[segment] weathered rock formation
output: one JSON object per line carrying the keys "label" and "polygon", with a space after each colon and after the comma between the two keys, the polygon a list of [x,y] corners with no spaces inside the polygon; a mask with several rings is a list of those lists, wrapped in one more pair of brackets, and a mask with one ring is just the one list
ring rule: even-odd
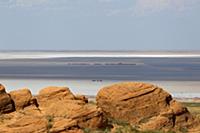
{"label": "weathered rock formation", "polygon": [[[41,105],[40,108],[42,112],[48,116],[53,116],[51,117],[56,118],[55,124],[51,130],[54,132],[58,132],[58,127],[55,126],[60,124],[57,123],[62,123],[64,124],[63,120],[57,118],[65,118],[64,121],[67,121],[73,125],[72,127],[87,128],[99,128],[103,125],[105,120],[104,119],[101,109],[94,105],[87,104],[86,99],[84,96],[80,96],[80,94],[77,98],[76,96],[72,94],[69,88],[64,87],[49,87],[42,89],[37,97],[39,105]],[[68,123],[65,123],[67,125],[64,127],[68,127]]]}
{"label": "weathered rock formation", "polygon": [[176,101],[172,99],[172,96],[161,88],[150,84],[131,82],[124,82],[126,83],[121,83],[109,86],[101,89],[98,93],[96,98],[97,104],[103,111],[107,117],[118,120],[128,122],[133,125],[140,127],[140,130],[172,130],[170,129],[176,130],[180,130],[184,128],[189,129],[197,126],[198,123],[184,106]]}
{"label": "weathered rock formation", "polygon": [[10,96],[8,96],[10,95],[6,93],[4,86],[0,84],[0,114],[3,113],[7,113],[15,110],[14,109],[14,108],[12,100]]}
{"label": "weathered rock formation", "polygon": [[37,103],[36,99],[32,96],[31,91],[28,89],[21,89],[19,90],[11,91],[9,94],[14,103],[15,109],[18,110],[24,109],[25,107],[30,106],[32,105],[37,107]]}
{"label": "weathered rock formation", "polygon": [[[127,122],[141,130],[161,130],[165,131],[172,130],[179,131],[187,129],[191,133],[200,133],[199,121],[193,117],[187,109],[180,103],[174,100],[170,94],[166,92],[161,88],[150,84],[140,83],[128,82],[126,83],[121,83],[103,88],[99,91],[96,98],[97,102],[97,105],[90,103],[86,97],[81,95],[75,95],[66,87],[48,87],[41,90],[37,96],[32,96],[30,89],[21,89],[7,93],[3,85],[0,85],[0,133],[83,133],[83,129],[96,129],[108,126],[111,130],[114,133],[121,125],[107,123],[107,119],[112,119]],[[125,129],[124,133],[128,133]]]}
{"label": "weathered rock formation", "polygon": [[0,116],[0,133],[47,133],[45,132],[54,133],[82,133],[84,128],[99,128],[103,126],[105,122],[105,118],[104,118],[102,110],[95,105],[89,104],[87,103],[87,99],[83,96],[74,96],[68,88],[64,87],[48,87],[41,90],[36,98],[32,96],[31,92],[27,89],[23,89],[15,91],[13,91],[8,94],[5,91],[5,89],[2,85],[0,88],[0,99],[2,99],[0,102],[0,109],[2,114]]}

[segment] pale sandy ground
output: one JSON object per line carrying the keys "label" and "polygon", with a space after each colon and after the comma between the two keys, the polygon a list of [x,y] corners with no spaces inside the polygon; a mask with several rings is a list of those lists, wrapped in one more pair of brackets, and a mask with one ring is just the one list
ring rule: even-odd
{"label": "pale sandy ground", "polygon": [[[32,92],[33,94],[37,94],[39,91],[41,89],[48,86],[65,86],[69,87],[72,92],[76,94],[80,94],[94,96],[96,95],[100,88],[116,83],[121,81],[113,81],[111,80],[99,82],[94,82],[91,80],[71,80],[65,79],[67,80],[61,79],[0,79],[0,83],[3,84],[8,92],[14,90],[22,88],[29,88]],[[173,95],[173,97],[179,98],[179,100],[183,99],[188,100],[191,98],[196,99],[196,101],[198,101],[200,97],[200,81],[138,81],[141,82],[145,82],[154,84],[163,88],[168,92]]]}
{"label": "pale sandy ground", "polygon": [[45,51],[47,52],[41,51],[10,51],[4,52],[6,51],[0,51],[0,59],[35,59],[44,58],[71,57],[175,57],[189,57],[187,58],[194,57],[200,57],[200,51],[159,51]]}

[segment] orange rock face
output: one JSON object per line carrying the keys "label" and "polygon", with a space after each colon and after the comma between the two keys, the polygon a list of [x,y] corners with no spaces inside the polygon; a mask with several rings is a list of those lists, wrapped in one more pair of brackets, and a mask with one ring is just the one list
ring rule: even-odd
{"label": "orange rock face", "polygon": [[50,86],[52,87],[47,87],[41,90],[40,91],[37,97],[37,100],[40,106],[45,107],[49,107],[50,105],[51,104],[56,102],[54,101],[67,100],[74,100],[75,98],[75,97],[67,87],[56,87]]}
{"label": "orange rock face", "polygon": [[[4,87],[0,85],[0,111],[5,114],[0,114],[0,133],[48,133],[46,132],[53,133],[83,133],[82,129],[87,128],[99,128],[103,126],[105,122],[105,118],[104,118],[102,110],[95,105],[89,104],[86,97],[79,95],[75,97],[67,87],[49,87],[42,89],[39,93],[39,95],[34,98],[31,93],[29,89],[24,89],[13,91],[7,94]],[[9,110],[10,105],[14,107]],[[12,113],[7,114],[8,111]]]}
{"label": "orange rock face", "polygon": [[102,109],[106,116],[115,119],[128,122],[132,124],[140,127],[140,129],[148,130],[163,129],[171,129],[188,128],[192,128],[196,124],[194,119],[187,109],[179,103],[172,99],[172,96],[161,88],[150,84],[143,83],[129,82],[124,82],[126,83],[121,83],[109,86],[101,89],[98,93],[96,98],[98,106]]}
{"label": "orange rock face", "polygon": [[[37,104],[33,102],[35,101],[35,100],[31,93],[32,92],[28,89],[19,89],[21,90],[12,91],[8,94],[10,94],[11,98],[14,102],[15,108],[17,110],[24,109],[26,107],[32,105],[30,104]],[[36,106],[38,105],[34,105]]]}
{"label": "orange rock face", "polygon": [[0,115],[2,113],[6,113],[14,111],[14,108],[13,103],[11,98],[6,92],[4,86],[0,84]]}
{"label": "orange rock face", "polygon": [[50,86],[52,87],[43,88],[45,89],[40,90],[38,97],[42,98],[46,100],[58,100],[71,99],[75,99],[75,97],[71,92],[69,89],[70,88],[64,87],[56,87]]}
{"label": "orange rock face", "polygon": [[[127,122],[137,127],[141,130],[164,130],[162,131],[185,129],[192,133],[200,133],[199,121],[193,117],[187,109],[180,103],[174,100],[170,94],[166,92],[161,88],[150,84],[130,82],[125,82],[106,87],[100,90],[96,97],[97,105],[90,103],[86,97],[82,95],[75,95],[66,87],[48,87],[41,90],[38,95],[34,97],[29,89],[24,89],[13,91],[6,93],[4,86],[0,85],[0,133],[73,133],[83,133],[83,130],[88,128],[93,129],[101,128],[107,126],[111,127],[111,125],[107,125],[107,118],[111,118],[113,119]],[[113,128],[111,132],[116,132],[121,125],[113,124]],[[124,133],[129,133],[125,129]]]}
{"label": "orange rock face", "polygon": [[[49,87],[40,91],[38,96],[38,100],[40,107],[41,111],[46,115],[54,117],[54,118],[64,118],[65,121],[71,121],[75,122],[77,127],[84,128],[96,128],[101,127],[104,123],[103,112],[95,105],[88,105],[87,103],[87,99],[83,96],[74,96],[68,88],[64,87]],[[52,130],[57,129],[57,128],[55,124]],[[57,123],[59,123],[58,119],[57,119]],[[62,123],[63,119],[61,122]]]}

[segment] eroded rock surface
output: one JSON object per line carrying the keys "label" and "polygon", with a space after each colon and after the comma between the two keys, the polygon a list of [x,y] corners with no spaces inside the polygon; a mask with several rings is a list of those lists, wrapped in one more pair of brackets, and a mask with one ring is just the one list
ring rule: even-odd
{"label": "eroded rock surface", "polygon": [[[81,95],[75,96],[71,92],[68,87],[48,87],[41,90],[36,98],[32,96],[31,92],[27,89],[23,89],[12,91],[8,94],[5,92],[5,88],[2,86],[0,90],[0,99],[5,95],[13,101],[13,105],[16,110],[12,110],[10,114],[4,114],[0,115],[0,133],[48,133],[83,133],[82,129],[87,128],[99,128],[103,126],[105,122],[105,118],[104,118],[102,110],[95,105],[89,104],[87,98]],[[2,110],[9,105],[9,102],[0,101],[0,105],[2,105],[1,111]]]}
{"label": "eroded rock surface", "polygon": [[109,86],[101,89],[98,93],[96,98],[98,106],[102,109],[106,116],[110,118],[128,122],[134,125],[139,126],[141,130],[165,130],[185,128],[189,129],[194,127],[199,126],[198,123],[184,106],[180,103],[172,99],[172,96],[161,88],[157,86],[151,84],[132,82],[124,82],[126,83],[121,83]]}
{"label": "eroded rock surface", "polygon": [[28,89],[22,89],[18,90],[12,91],[8,94],[10,94],[10,96],[14,103],[15,107],[16,110],[20,110],[23,109],[28,106],[33,105],[37,106],[37,104],[36,100],[32,95],[30,90]]}
{"label": "eroded rock surface", "polygon": [[127,122],[141,130],[162,130],[164,131],[173,130],[177,131],[186,129],[192,133],[200,133],[199,121],[193,117],[187,109],[180,103],[174,100],[170,94],[166,92],[161,88],[150,84],[129,82],[112,85],[104,88],[100,90],[96,97],[97,105],[90,103],[86,97],[82,95],[75,95],[66,87],[48,87],[41,90],[37,96],[32,96],[30,89],[22,89],[6,93],[4,86],[0,85],[0,133],[73,133],[83,133],[83,130],[88,128],[93,129],[101,128],[107,126],[112,129],[111,132],[117,130],[120,125],[109,125],[106,120],[112,118],[112,119]]}
{"label": "eroded rock surface", "polygon": [[[49,87],[44,89],[39,92],[38,99],[41,111],[46,115],[51,116],[54,118],[64,118],[66,122],[67,121],[70,121],[70,124],[73,120],[73,123],[77,123],[75,127],[84,128],[98,128],[102,126],[103,126],[104,122],[103,113],[96,105],[88,105],[87,102],[86,98],[83,96],[74,96],[68,88],[64,87],[58,87],[52,88],[54,87]],[[56,119],[56,123],[59,123],[58,119]],[[52,130],[57,127],[54,125]],[[61,124],[62,122],[64,120],[61,120]],[[67,125],[66,128],[67,130]]]}
{"label": "eroded rock surface", "polygon": [[6,113],[14,111],[13,101],[12,100],[10,96],[8,95],[10,94],[7,94],[4,86],[0,84],[0,115],[2,113]]}
{"label": "eroded rock surface", "polygon": [[50,86],[52,87],[48,87],[41,89],[37,97],[37,98],[39,105],[44,106],[49,106],[49,104],[56,102],[54,101],[65,100],[74,100],[75,98],[75,97],[67,87],[60,87]]}

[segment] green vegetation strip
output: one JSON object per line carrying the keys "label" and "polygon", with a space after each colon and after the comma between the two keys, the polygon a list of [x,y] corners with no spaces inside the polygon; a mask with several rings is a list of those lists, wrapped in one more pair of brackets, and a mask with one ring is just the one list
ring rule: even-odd
{"label": "green vegetation strip", "polygon": [[183,102],[183,104],[187,107],[200,107],[200,103],[198,102],[199,103],[193,102]]}

